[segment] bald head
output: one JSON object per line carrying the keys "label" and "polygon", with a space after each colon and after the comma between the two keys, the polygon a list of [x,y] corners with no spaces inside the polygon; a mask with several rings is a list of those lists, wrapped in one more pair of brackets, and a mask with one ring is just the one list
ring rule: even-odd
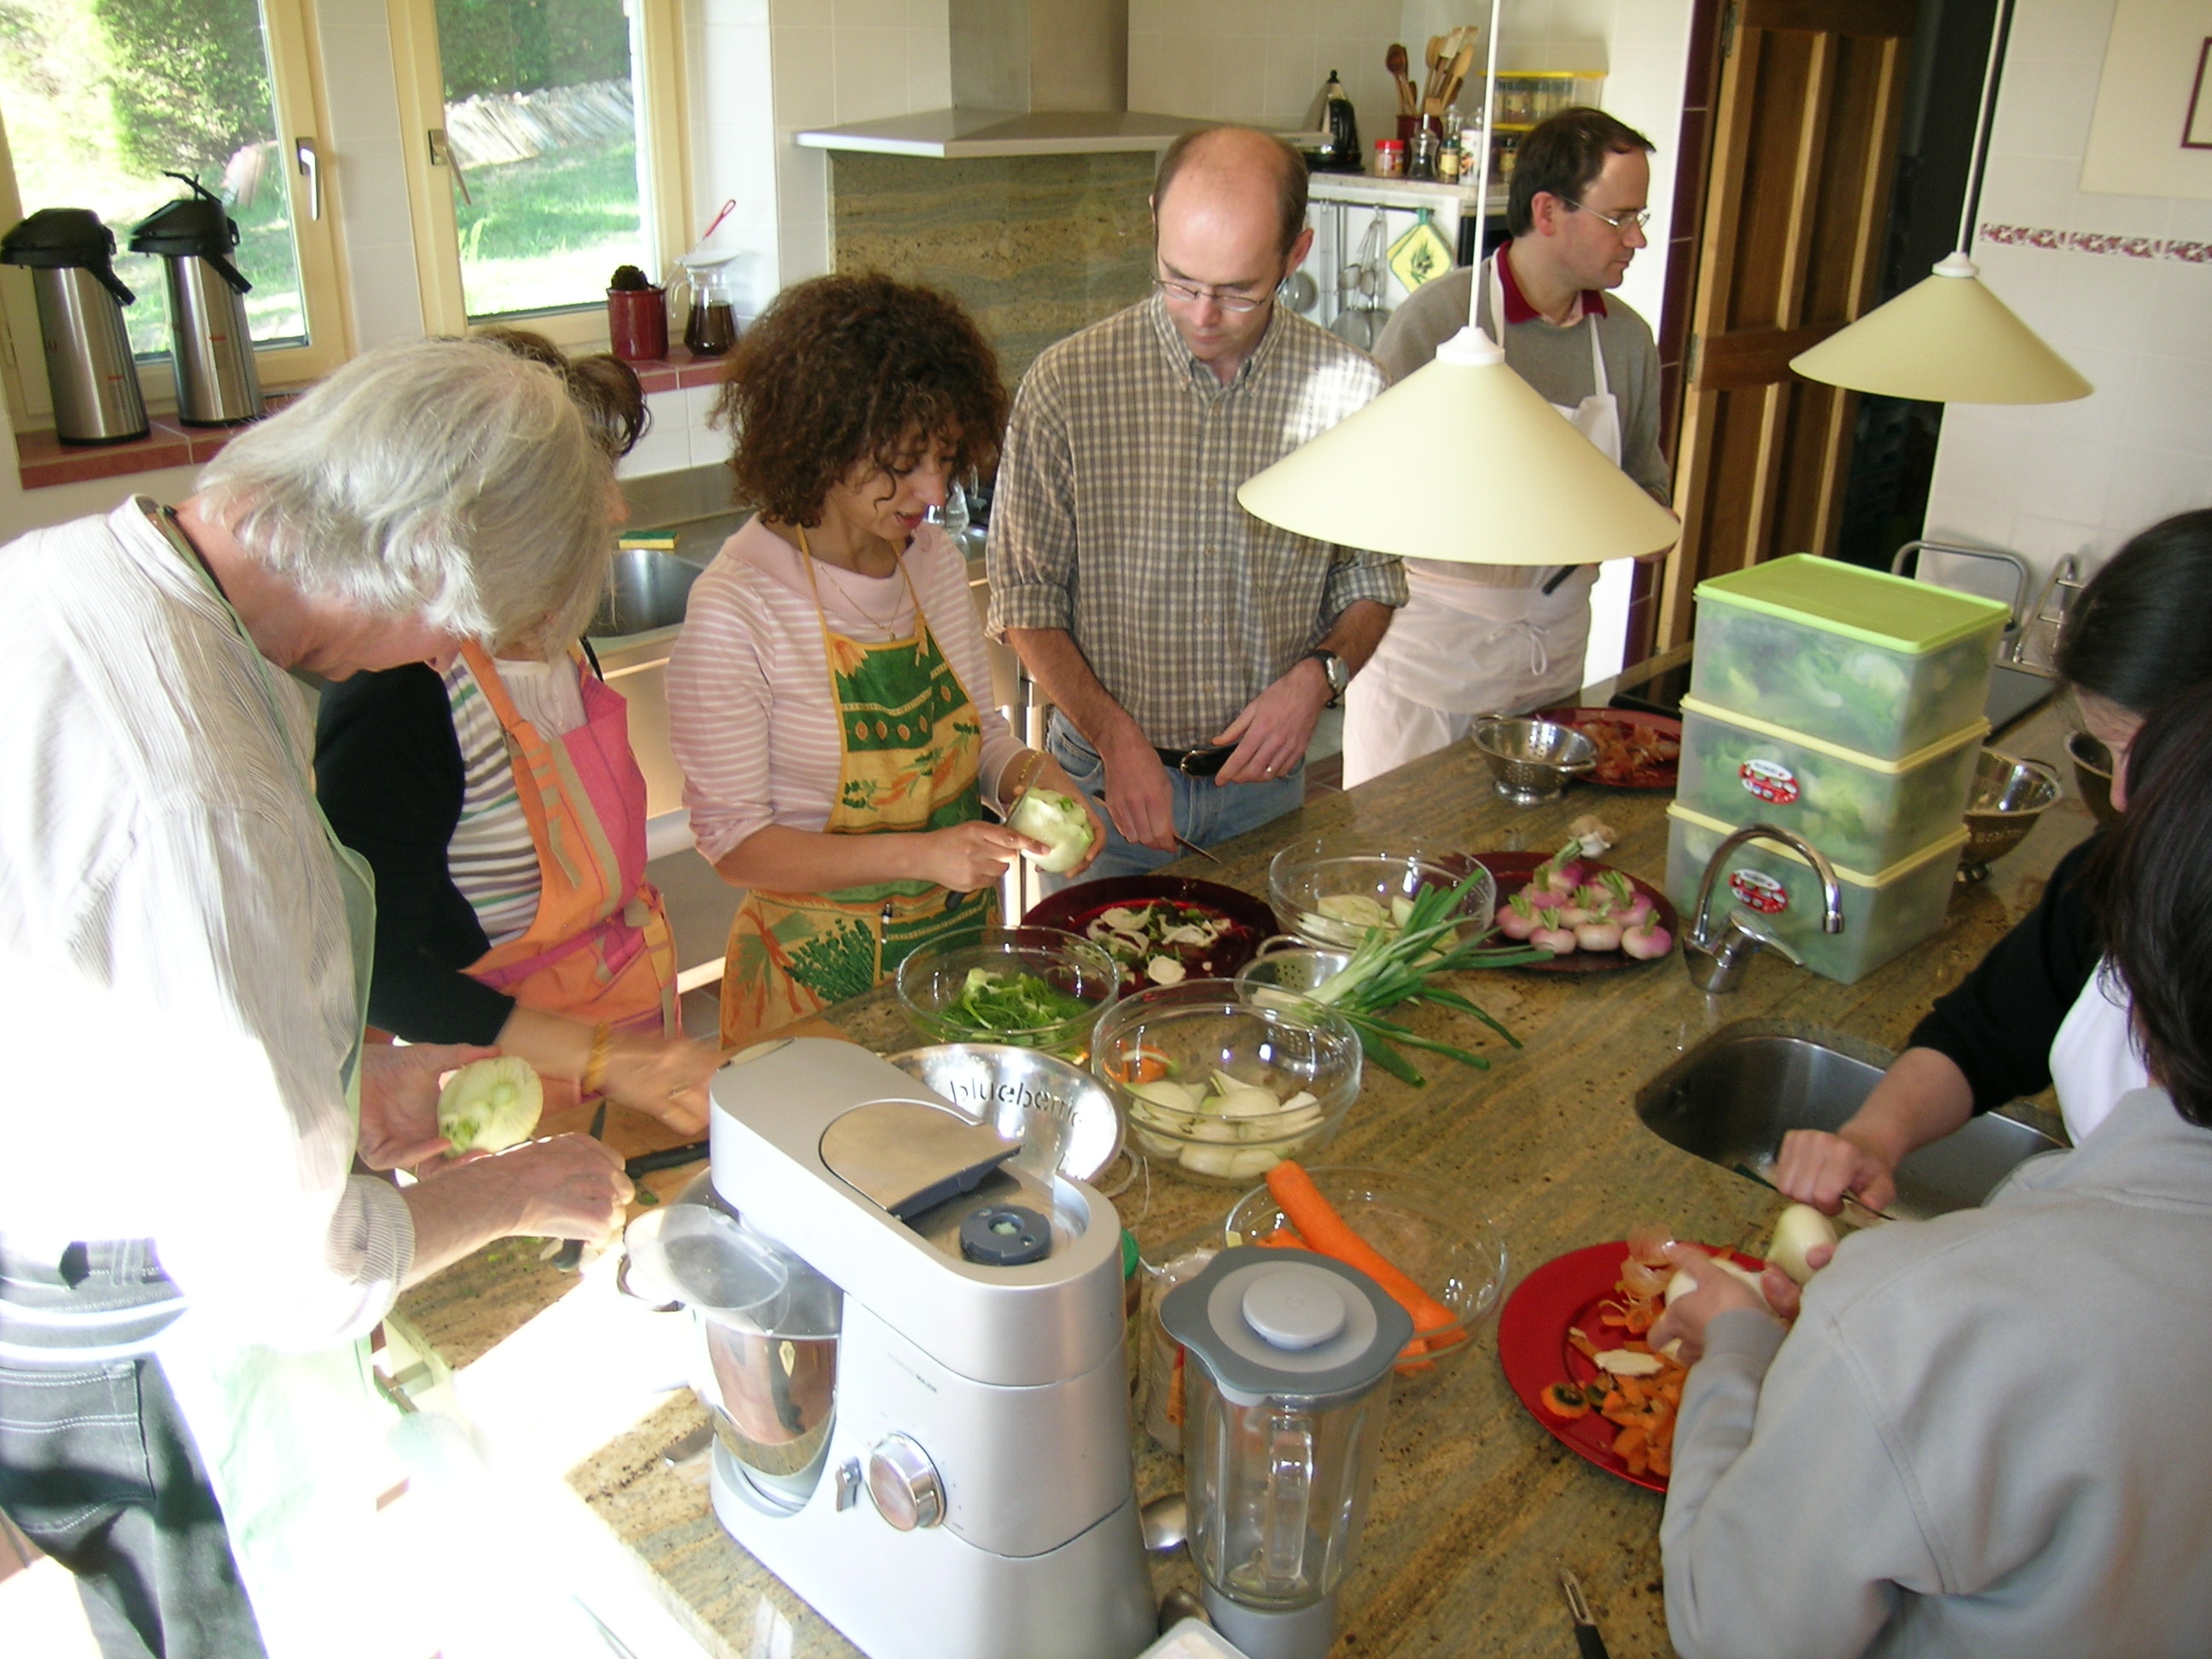
{"label": "bald head", "polygon": [[1256,215],[1267,221],[1279,254],[1287,256],[1304,229],[1308,193],[1308,171],[1301,155],[1281,139],[1250,127],[1221,126],[1185,133],[1170,146],[1159,163],[1152,198],[1156,225],[1172,210],[1179,217],[1190,213],[1222,223],[1245,221]]}

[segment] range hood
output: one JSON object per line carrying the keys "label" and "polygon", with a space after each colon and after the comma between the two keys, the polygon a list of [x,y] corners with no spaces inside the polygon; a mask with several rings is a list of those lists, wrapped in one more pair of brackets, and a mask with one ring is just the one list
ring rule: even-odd
{"label": "range hood", "polygon": [[1127,0],[950,0],[951,108],[799,132],[795,142],[807,148],[947,159],[1158,150],[1184,132],[1218,122],[1127,110]]}

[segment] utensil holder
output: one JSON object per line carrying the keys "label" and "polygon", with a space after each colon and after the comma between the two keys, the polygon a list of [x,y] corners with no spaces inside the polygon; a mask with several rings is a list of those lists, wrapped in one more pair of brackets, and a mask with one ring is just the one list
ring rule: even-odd
{"label": "utensil holder", "polygon": [[668,322],[665,289],[657,286],[641,289],[608,289],[607,299],[611,351],[618,358],[631,362],[665,359],[668,349]]}

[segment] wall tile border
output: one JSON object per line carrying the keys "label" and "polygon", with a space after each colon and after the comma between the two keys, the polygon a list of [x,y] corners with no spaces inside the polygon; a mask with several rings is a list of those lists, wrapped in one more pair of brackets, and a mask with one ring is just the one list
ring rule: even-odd
{"label": "wall tile border", "polygon": [[1978,228],[1979,239],[2002,245],[2026,246],[2048,251],[2070,251],[2143,259],[2166,259],[2194,264],[2212,264],[2212,243],[2123,235],[2002,224],[1983,224]]}

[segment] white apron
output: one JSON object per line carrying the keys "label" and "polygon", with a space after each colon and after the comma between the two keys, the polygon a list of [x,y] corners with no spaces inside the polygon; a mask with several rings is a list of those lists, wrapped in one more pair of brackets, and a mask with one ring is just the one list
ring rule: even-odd
{"label": "white apron", "polygon": [[[1569,698],[1580,688],[1590,624],[1589,592],[1596,581],[1596,566],[1576,566],[1550,594],[1541,591],[1558,568],[1499,571],[1516,586],[1494,586],[1468,579],[1468,568],[1409,558],[1404,562],[1410,594],[1357,684],[1454,714],[1525,713]],[[1590,344],[1594,392],[1576,405],[1551,404],[1618,467],[1624,453],[1618,399],[1611,393],[1595,321],[1584,318]],[[1503,286],[1494,255],[1486,266],[1492,327],[1501,342],[1504,339]]]}
{"label": "white apron", "polygon": [[[398,1415],[375,1385],[366,1340],[297,1353],[240,1345],[209,1332],[189,1310],[156,1342],[155,1353],[222,1507],[228,1537],[270,1659],[390,1659],[394,1621],[362,1616],[379,1597],[405,1594],[377,1560],[376,1502],[404,1473],[388,1440]],[[364,1023],[374,938],[374,877],[366,861],[339,842],[317,807],[343,897],[353,962],[357,1013]],[[361,1037],[358,1034],[343,1066],[343,1085],[357,1115]],[[270,672],[255,651],[278,740],[289,744]],[[307,760],[296,755],[307,799],[314,799]],[[187,544],[179,549],[195,574],[205,574]]]}
{"label": "white apron", "polygon": [[2063,1121],[2072,1142],[2077,1146],[2104,1121],[2124,1094],[2149,1086],[2149,1078],[2132,1032],[2132,1006],[2124,988],[2101,959],[2057,1031],[2050,1053],[2050,1066]]}

